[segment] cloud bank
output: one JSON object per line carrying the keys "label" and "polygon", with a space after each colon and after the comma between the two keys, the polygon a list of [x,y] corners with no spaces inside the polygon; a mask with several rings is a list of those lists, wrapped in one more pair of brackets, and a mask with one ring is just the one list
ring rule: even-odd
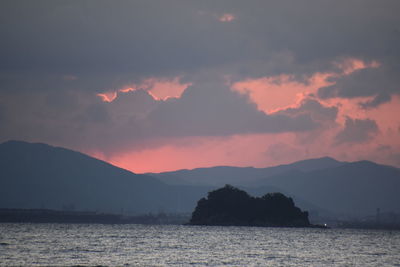
{"label": "cloud bank", "polygon": [[[394,0],[338,1],[319,0],[281,1],[140,1],[37,1],[5,1],[0,3],[0,123],[0,141],[15,139],[44,142],[76,149],[125,166],[133,170],[151,171],[151,161],[154,169],[191,167],[220,164],[265,166],[310,157],[330,155],[344,160],[369,159],[400,166],[398,159],[400,144],[398,133],[400,122],[398,117],[400,92],[399,65],[400,29],[399,2]],[[197,160],[197,154],[212,153],[207,160]],[[168,167],[160,163],[168,154],[171,159]]]}

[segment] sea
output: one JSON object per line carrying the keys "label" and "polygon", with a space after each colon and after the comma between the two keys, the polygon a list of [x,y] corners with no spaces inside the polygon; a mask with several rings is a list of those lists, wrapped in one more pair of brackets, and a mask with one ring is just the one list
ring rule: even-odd
{"label": "sea", "polygon": [[0,266],[400,266],[400,231],[348,229],[281,228],[245,227],[191,226],[177,225],[139,225],[135,224],[123,225],[87,224],[14,224],[0,223]]}

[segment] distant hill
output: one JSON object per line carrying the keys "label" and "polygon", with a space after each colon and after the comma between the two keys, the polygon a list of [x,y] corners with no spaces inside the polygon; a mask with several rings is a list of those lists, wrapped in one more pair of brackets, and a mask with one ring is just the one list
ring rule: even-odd
{"label": "distant hill", "polygon": [[312,159],[269,168],[214,167],[179,171],[148,175],[136,174],[88,156],[81,153],[44,144],[36,144],[18,141],[11,141],[0,144],[0,208],[46,209],[92,211],[111,213],[141,214],[151,212],[192,212],[198,200],[212,190],[227,184],[231,184],[245,190],[256,197],[271,192],[281,192],[291,197],[303,209],[309,210],[311,215],[318,213],[359,217],[375,214],[378,207],[382,213],[391,212],[400,213],[400,169],[367,161],[353,162],[342,162],[329,158]]}
{"label": "distant hill", "polygon": [[340,162],[332,158],[326,157],[321,158],[305,160],[289,164],[265,168],[220,166],[207,168],[198,168],[191,170],[181,170],[169,172],[157,173],[147,173],[150,175],[159,179],[159,180],[169,184],[190,185],[222,186],[226,184],[231,184],[239,186],[257,185],[257,181],[262,180],[267,177],[273,176],[293,171],[301,171],[305,172],[323,169],[340,166],[346,164],[345,162]]}
{"label": "distant hill", "polygon": [[282,192],[291,196],[303,208],[325,214],[330,214],[360,217],[368,215],[374,215],[378,207],[382,211],[400,213],[400,169],[367,161],[353,162],[341,162],[331,158],[326,158],[313,159],[301,161],[290,164],[267,168],[213,167],[162,173],[151,175],[166,183],[175,184],[210,185],[219,186],[225,184],[230,184],[238,186],[255,195],[261,195],[267,192]]}
{"label": "distant hill", "polygon": [[308,172],[296,171],[266,178],[258,182],[257,185],[272,186],[279,187],[290,193],[335,213],[351,215],[357,217],[375,214],[378,207],[382,211],[400,213],[400,169],[389,166],[381,165],[368,161],[360,161],[345,164],[341,166]]}
{"label": "distant hill", "polygon": [[211,188],[209,187],[171,186],[163,183],[152,177],[133,173],[88,156],[81,153],[62,148],[54,147],[44,144],[36,144],[18,141],[11,141],[0,144],[0,208],[37,208],[97,211],[119,213],[175,212],[191,212],[197,200]]}

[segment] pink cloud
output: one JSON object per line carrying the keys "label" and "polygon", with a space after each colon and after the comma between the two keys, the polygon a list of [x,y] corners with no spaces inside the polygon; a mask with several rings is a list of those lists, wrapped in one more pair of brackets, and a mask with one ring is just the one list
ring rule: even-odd
{"label": "pink cloud", "polygon": [[331,140],[333,137],[333,132],[327,132],[324,134],[315,136],[312,141],[305,142],[301,136],[292,133],[276,134],[242,135],[221,138],[209,137],[191,137],[184,140],[173,140],[166,144],[156,147],[148,149],[127,151],[123,153],[118,153],[107,158],[100,154],[92,153],[92,155],[105,160],[115,165],[132,171],[138,173],[171,171],[179,169],[191,169],[200,167],[225,166],[245,166],[263,167],[279,165],[304,159],[328,156],[334,157],[340,160],[347,160],[351,161],[356,160],[367,159],[379,161],[384,156],[376,157],[374,151],[380,146],[374,143],[370,143],[366,145],[342,146],[332,146]]}
{"label": "pink cloud", "polygon": [[328,79],[344,75],[349,75],[358,70],[366,68],[376,68],[380,66],[378,62],[374,61],[370,63],[367,63],[361,60],[353,58],[348,58],[340,62],[334,63],[343,73],[328,72],[324,73],[318,72],[314,74],[304,82],[297,81],[293,76],[284,74],[283,75],[268,77],[264,77],[256,79],[248,79],[234,83],[231,87],[233,90],[243,94],[248,94],[251,101],[257,105],[258,109],[267,113],[272,113],[284,109],[297,106],[307,95],[315,94],[319,88],[335,84]]}
{"label": "pink cloud", "polygon": [[103,93],[97,94],[97,96],[101,97],[104,102],[112,102],[116,97],[123,96],[123,94],[128,92],[133,91],[140,89],[147,91],[154,99],[158,101],[162,101],[166,100],[170,98],[179,98],[185,90],[192,83],[181,83],[181,77],[175,77],[171,79],[159,78],[153,77],[144,80],[140,83],[127,85],[117,90]]}
{"label": "pink cloud", "polygon": [[[268,161],[265,155],[266,148],[275,142],[275,135],[237,135],[229,137],[190,137],[182,139],[171,140],[166,144],[153,148],[133,151],[129,151],[106,158],[99,153],[91,153],[91,155],[96,156],[113,164],[137,173],[152,172],[170,171],[184,168],[188,169],[200,167],[209,167],[219,165],[246,166],[255,166],[262,167],[273,163]],[[281,134],[280,138],[293,140],[293,134]]]}
{"label": "pink cloud", "polygon": [[221,22],[230,22],[234,20],[235,18],[234,14],[230,13],[225,13],[218,17],[218,20]]}
{"label": "pink cloud", "polygon": [[[230,166],[244,166],[265,167],[288,163],[304,159],[330,156],[342,161],[371,160],[381,163],[398,165],[399,163],[393,155],[400,150],[399,130],[392,128],[382,130],[371,140],[366,143],[335,144],[335,136],[343,129],[344,125],[339,124],[329,128],[316,130],[312,132],[302,133],[256,134],[245,134],[221,137],[189,137],[177,139],[159,140],[153,140],[158,144],[151,147],[136,148],[132,149],[125,148],[123,152],[116,152],[106,157],[100,153],[89,153],[118,166],[137,173],[170,171],[180,169],[189,169],[201,167],[208,167],[221,165]],[[395,106],[399,101],[387,106],[388,112]],[[381,121],[377,120],[378,126]],[[392,126],[397,124],[392,122]]]}
{"label": "pink cloud", "polygon": [[167,79],[157,78],[149,78],[145,80],[138,84],[134,84],[128,87],[120,90],[121,92],[125,92],[139,89],[143,89],[147,91],[152,95],[155,100],[166,100],[169,98],[179,98],[185,90],[192,83],[181,83],[181,77],[175,77],[171,79]]}
{"label": "pink cloud", "polygon": [[248,79],[243,81],[237,82],[232,85],[232,90],[239,92],[243,94],[248,94],[251,100],[257,105],[258,109],[267,113],[271,113],[297,105],[306,96],[316,92],[319,87],[325,86],[331,84],[326,80],[329,76],[329,74],[319,73],[315,73],[307,82],[307,84],[296,81],[291,75],[283,75],[271,77],[267,77],[256,79]]}
{"label": "pink cloud", "polygon": [[342,61],[333,63],[338,67],[338,68],[342,70],[344,75],[348,75],[358,70],[359,70],[367,68],[376,68],[380,67],[380,63],[376,61],[369,62],[365,62],[362,60],[355,58],[347,58]]}
{"label": "pink cloud", "polygon": [[[391,101],[383,104],[373,109],[361,109],[359,102],[371,101],[371,97],[319,99],[316,95],[318,88],[334,84],[329,78],[348,75],[358,70],[366,68],[377,68],[381,65],[376,62],[367,63],[357,59],[346,59],[339,63],[335,63],[341,72],[329,73],[316,73],[304,82],[299,82],[289,75],[284,75],[239,81],[231,85],[232,90],[248,96],[250,102],[254,102],[259,110],[269,114],[283,112],[313,112],[318,115],[327,117],[325,126],[308,132],[268,134],[240,134],[231,136],[215,137],[183,137],[179,139],[174,137],[164,140],[152,140],[153,146],[140,148],[133,148],[125,147],[124,151],[116,152],[108,156],[94,152],[90,154],[116,165],[138,173],[168,171],[185,168],[209,167],[219,165],[264,167],[291,162],[303,159],[329,156],[348,161],[367,159],[386,164],[399,164],[396,152],[400,150],[400,140],[399,136],[400,118],[395,114],[400,114],[400,97],[392,97]],[[110,93],[98,94],[105,101],[113,101],[116,96],[124,98],[124,93],[143,89],[156,100],[160,101],[173,97],[179,97],[190,84],[181,82],[177,77],[169,80],[153,78],[148,79],[139,84],[135,84],[119,89],[117,93]],[[364,143],[358,142],[338,144],[335,140],[336,136],[346,128],[346,117],[355,120],[370,120],[376,122],[378,130]],[[317,113],[323,111],[329,112],[327,114]]]}
{"label": "pink cloud", "polygon": [[103,92],[105,93],[100,93],[96,95],[99,96],[103,102],[110,102],[114,101],[117,96],[117,92]]}

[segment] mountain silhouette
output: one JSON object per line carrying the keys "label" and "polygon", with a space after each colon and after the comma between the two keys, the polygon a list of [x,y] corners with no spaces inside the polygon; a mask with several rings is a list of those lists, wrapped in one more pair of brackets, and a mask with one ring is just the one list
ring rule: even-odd
{"label": "mountain silhouette", "polygon": [[400,212],[400,169],[367,161],[351,162],[342,162],[329,158],[312,159],[274,167],[264,168],[218,167],[184,170],[148,175],[136,174],[75,151],[43,144],[12,141],[0,144],[0,208],[22,208],[29,209],[36,208],[96,211],[115,213],[141,214],[151,212],[192,212],[197,201],[208,192],[226,184],[231,184],[256,196],[261,196],[267,193],[280,192],[292,198],[300,208],[309,210],[311,215],[315,212],[358,217],[375,214],[378,208],[383,212]]}
{"label": "mountain silhouette", "polygon": [[274,186],[284,189],[287,193],[295,195],[311,203],[315,203],[324,208],[337,214],[345,214],[357,217],[375,214],[377,208],[387,212],[400,212],[400,178],[400,169],[389,166],[382,165],[367,161],[360,161],[345,164],[337,167],[307,172],[298,171],[269,177],[257,182],[256,186]]}
{"label": "mountain silhouette", "polygon": [[292,197],[300,207],[311,211],[338,216],[342,215],[354,217],[361,217],[375,214],[377,209],[387,212],[400,213],[400,169],[367,161],[351,162],[341,162],[328,157],[306,160],[284,165],[266,168],[215,167],[151,174],[167,184],[182,184],[217,186],[224,184],[231,184],[245,190],[253,195],[262,195],[268,192],[282,192]]}
{"label": "mountain silhouette", "polygon": [[292,171],[302,171],[306,172],[340,166],[346,163],[345,162],[341,162],[329,157],[323,157],[323,158],[303,160],[290,164],[264,168],[244,167],[221,166],[206,168],[198,168],[191,170],[181,170],[169,172],[157,173],[147,173],[150,175],[159,179],[159,180],[169,184],[190,185],[222,186],[226,184],[233,184],[239,186],[247,186],[251,184],[257,184],[257,180],[263,180],[264,178]]}
{"label": "mountain silhouette", "polygon": [[198,198],[210,189],[209,187],[171,186],[163,183],[152,177],[145,175],[135,174],[84,154],[66,149],[38,143],[30,143],[18,141],[8,141],[0,145],[0,208],[34,208],[86,210],[119,213],[123,212],[134,213],[159,212],[188,212],[192,210]]}

